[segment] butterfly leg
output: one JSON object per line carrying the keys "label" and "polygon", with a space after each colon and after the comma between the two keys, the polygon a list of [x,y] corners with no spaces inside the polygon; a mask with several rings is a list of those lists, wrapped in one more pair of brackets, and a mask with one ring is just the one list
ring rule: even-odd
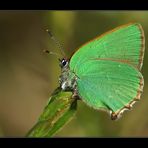
{"label": "butterfly leg", "polygon": [[81,99],[78,94],[78,92],[76,88],[75,88],[73,92],[72,98],[79,100]]}

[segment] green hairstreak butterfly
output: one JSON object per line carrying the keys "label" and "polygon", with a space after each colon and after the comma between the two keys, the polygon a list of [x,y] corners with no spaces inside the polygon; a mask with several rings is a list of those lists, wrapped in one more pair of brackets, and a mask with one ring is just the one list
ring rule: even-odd
{"label": "green hairstreak butterfly", "polygon": [[143,90],[144,80],[142,75],[140,71],[142,67],[144,54],[145,45],[144,32],[140,24],[136,23],[131,23],[116,28],[94,39],[83,45],[74,53],[70,59],[64,57],[60,60],[61,74],[59,78],[59,82],[61,87],[63,91],[72,91],[74,95],[78,97],[89,106],[95,109],[107,111],[111,115],[111,119],[118,119],[123,112],[130,109],[134,103],[140,99],[141,94]]}

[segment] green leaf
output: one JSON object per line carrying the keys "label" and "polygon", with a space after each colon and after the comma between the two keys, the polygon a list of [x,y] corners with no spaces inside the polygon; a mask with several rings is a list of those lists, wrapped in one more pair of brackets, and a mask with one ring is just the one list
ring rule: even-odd
{"label": "green leaf", "polygon": [[40,116],[38,121],[32,129],[28,132],[27,137],[50,137],[54,135],[60,129],[73,117],[76,111],[77,104],[77,100],[72,98],[72,92],[64,92],[59,88],[57,88],[49,99],[49,101],[43,112]]}

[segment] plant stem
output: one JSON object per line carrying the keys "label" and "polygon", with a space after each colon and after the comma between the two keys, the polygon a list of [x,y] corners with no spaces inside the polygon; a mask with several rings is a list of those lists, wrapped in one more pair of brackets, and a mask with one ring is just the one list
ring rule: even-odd
{"label": "plant stem", "polygon": [[38,121],[28,133],[26,136],[29,137],[50,137],[52,136],[60,130],[58,129],[60,129],[75,115],[77,106],[77,100],[72,98],[72,92],[65,92],[60,89],[62,88],[57,88],[53,93],[49,99],[49,101],[47,105],[44,109],[38,120]]}

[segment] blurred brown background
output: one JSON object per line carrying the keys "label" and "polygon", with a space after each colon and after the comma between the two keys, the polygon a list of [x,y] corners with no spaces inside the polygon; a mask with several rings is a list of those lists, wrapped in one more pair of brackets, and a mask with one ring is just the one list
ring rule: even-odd
{"label": "blurred brown background", "polygon": [[142,94],[141,101],[135,104],[132,111],[124,113],[123,117],[117,121],[111,121],[107,113],[96,111],[90,108],[83,103],[79,101],[77,114],[74,119],[65,126],[56,136],[61,137],[83,137],[81,136],[90,137],[135,137],[143,137],[148,136],[148,98],[147,100],[148,92],[148,78],[147,80],[148,71],[147,64],[148,60],[147,56],[148,16],[148,11],[0,11],[0,137],[23,137],[36,122],[46,104],[51,93],[58,85],[58,77],[60,74],[60,70],[58,60],[52,55],[47,55],[42,52],[43,49],[48,49],[59,53],[59,51],[55,44],[51,41],[45,30],[47,28],[51,29],[54,34],[60,41],[63,46],[68,57],[72,54],[74,50],[84,43],[97,36],[118,26],[131,22],[139,22],[144,28],[146,40],[146,48],[144,62],[142,72],[144,76],[145,80],[144,93]]}

